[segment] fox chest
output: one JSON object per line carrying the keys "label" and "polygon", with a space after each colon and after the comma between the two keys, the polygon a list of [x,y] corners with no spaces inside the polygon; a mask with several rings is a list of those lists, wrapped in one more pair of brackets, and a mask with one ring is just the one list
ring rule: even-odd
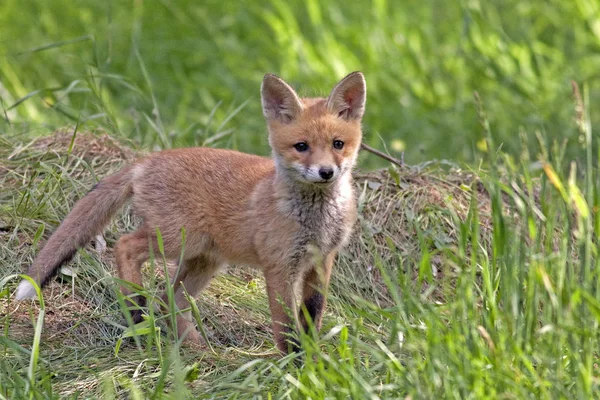
{"label": "fox chest", "polygon": [[333,200],[321,202],[307,203],[300,205],[295,209],[294,216],[298,224],[299,228],[295,236],[292,248],[291,263],[296,264],[306,261],[311,261],[307,258],[319,258],[328,254],[335,249],[340,247],[346,241],[351,229],[351,222],[348,215],[351,204],[342,203]]}

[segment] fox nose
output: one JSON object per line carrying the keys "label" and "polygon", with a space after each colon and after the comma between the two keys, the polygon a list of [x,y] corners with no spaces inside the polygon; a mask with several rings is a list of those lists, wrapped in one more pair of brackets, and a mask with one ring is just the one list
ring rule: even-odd
{"label": "fox nose", "polygon": [[328,180],[333,176],[334,172],[332,168],[328,167],[324,167],[319,169],[319,174],[322,179],[327,180]]}

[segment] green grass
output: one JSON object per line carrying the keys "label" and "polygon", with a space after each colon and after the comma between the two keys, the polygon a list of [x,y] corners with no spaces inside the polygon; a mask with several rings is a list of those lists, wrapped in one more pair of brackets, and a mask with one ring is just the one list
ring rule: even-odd
{"label": "green grass", "polygon": [[[594,398],[600,389],[599,346],[600,297],[598,252],[600,188],[598,139],[590,128],[599,122],[593,106],[598,103],[598,5],[590,0],[562,1],[374,2],[186,2],[182,1],[88,2],[3,0],[0,11],[0,278],[0,308],[0,398],[446,398]],[[264,72],[277,72],[307,95],[324,95],[339,78],[356,68],[365,71],[370,92],[365,123],[366,142],[397,156],[404,145],[409,166],[399,170],[370,155],[361,155],[361,167],[385,166],[383,171],[356,173],[360,213],[355,235],[335,267],[323,330],[300,338],[305,352],[300,363],[293,357],[279,358],[273,346],[263,280],[258,273],[240,266],[217,278],[197,300],[198,317],[211,347],[180,348],[162,316],[149,310],[148,319],[133,332],[123,317],[111,249],[120,235],[139,223],[128,207],[104,232],[109,249],[101,254],[90,245],[43,291],[44,303],[15,303],[10,293],[50,232],[97,180],[136,158],[136,148],[156,149],[189,145],[223,146],[265,154],[269,151],[257,93]],[[159,254],[144,270],[150,298],[164,287],[164,264]],[[583,93],[572,92],[571,81],[585,82]],[[56,127],[70,127],[53,136]]]}
{"label": "green grass", "polygon": [[[86,128],[101,127],[111,133],[131,138],[146,146],[168,147],[199,144],[218,133],[223,135],[218,145],[268,154],[264,124],[258,99],[260,82],[266,72],[278,73],[306,95],[325,95],[342,76],[356,69],[364,71],[370,89],[365,123],[367,144],[397,152],[405,148],[407,162],[416,163],[436,158],[477,162],[484,137],[478,123],[471,93],[478,91],[491,111],[489,117],[498,145],[514,156],[520,155],[520,133],[530,149],[539,149],[536,133],[543,134],[547,147],[555,139],[569,138],[568,157],[579,155],[578,133],[571,121],[570,81],[589,82],[592,105],[599,101],[599,8],[594,0],[466,1],[461,2],[417,1],[295,1],[271,0],[265,2],[109,1],[104,2],[55,0],[3,1],[0,8],[0,99],[10,122],[0,121],[0,131],[10,135],[43,134],[54,128],[78,122]],[[384,165],[370,160],[369,165]]]}
{"label": "green grass", "polygon": [[[600,307],[596,239],[600,224],[597,214],[597,166],[589,146],[589,174],[580,182],[575,175],[561,176],[562,155],[554,151],[540,155],[544,170],[525,154],[518,162],[502,152],[490,153],[487,169],[467,170],[451,164],[433,163],[357,175],[361,211],[356,235],[340,258],[333,279],[323,331],[302,336],[302,363],[293,362],[294,357],[279,358],[272,345],[263,281],[256,272],[239,267],[218,278],[197,301],[199,321],[211,346],[199,349],[178,347],[162,316],[150,311],[147,321],[136,326],[135,341],[121,314],[110,251],[100,255],[91,247],[79,253],[73,265],[44,291],[45,303],[37,305],[11,303],[9,290],[3,290],[1,323],[4,328],[0,366],[0,394],[7,398],[114,398],[434,398],[592,398],[600,388],[598,358]],[[72,131],[28,144],[9,140],[2,141],[2,233],[0,267],[4,275],[20,272],[36,253],[44,224],[55,225],[93,182],[133,157],[132,153],[106,137],[80,133],[71,147]],[[146,271],[149,297],[164,286],[164,265],[159,254]],[[127,209],[105,232],[111,246],[119,234],[137,223]],[[591,139],[584,113],[580,115],[583,136]],[[3,282],[4,289],[14,288],[17,278]],[[39,318],[45,314],[43,329]]]}

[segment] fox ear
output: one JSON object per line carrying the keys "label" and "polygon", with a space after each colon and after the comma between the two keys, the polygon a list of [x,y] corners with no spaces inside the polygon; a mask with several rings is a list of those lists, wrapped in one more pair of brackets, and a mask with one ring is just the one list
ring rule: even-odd
{"label": "fox ear", "polygon": [[276,120],[283,123],[288,123],[294,120],[303,110],[303,106],[294,90],[285,82],[280,78],[272,74],[266,74],[261,85],[261,98],[263,113],[267,121]]}
{"label": "fox ear", "polygon": [[353,72],[341,80],[333,89],[327,100],[327,107],[330,112],[346,120],[360,120],[364,114],[366,99],[366,82],[362,72]]}

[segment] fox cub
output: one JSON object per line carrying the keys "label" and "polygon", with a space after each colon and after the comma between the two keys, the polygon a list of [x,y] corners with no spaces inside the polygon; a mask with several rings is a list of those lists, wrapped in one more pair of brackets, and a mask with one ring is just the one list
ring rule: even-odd
{"label": "fox cub", "polygon": [[[266,74],[261,87],[262,110],[267,122],[272,159],[222,149],[198,148],[168,150],[154,153],[102,180],[80,200],[47,242],[27,272],[39,285],[44,285],[63,264],[105,227],[114,213],[131,197],[136,213],[143,217],[143,222],[136,232],[122,236],[116,244],[115,252],[119,279],[142,286],[141,266],[148,259],[151,248],[157,250],[156,228],[161,232],[166,258],[178,259],[183,253],[184,259],[173,279],[175,300],[179,309],[189,308],[184,291],[195,297],[225,263],[245,264],[261,268],[265,277],[275,343],[282,353],[297,349],[288,339],[289,329],[307,329],[306,311],[318,330],[326,303],[325,294],[336,254],[348,240],[357,215],[355,195],[351,175],[361,143],[361,123],[366,103],[366,82],[361,72],[354,72],[340,81],[327,98],[300,98],[286,82],[274,75]],[[201,341],[188,312],[176,316],[178,337],[190,342]],[[35,289],[29,281],[23,280],[17,288],[16,297],[21,300],[35,297]],[[129,288],[121,288],[139,306],[145,299],[134,295]],[[142,320],[140,307],[130,307],[135,322]],[[181,242],[181,228],[186,230],[186,242]]]}

